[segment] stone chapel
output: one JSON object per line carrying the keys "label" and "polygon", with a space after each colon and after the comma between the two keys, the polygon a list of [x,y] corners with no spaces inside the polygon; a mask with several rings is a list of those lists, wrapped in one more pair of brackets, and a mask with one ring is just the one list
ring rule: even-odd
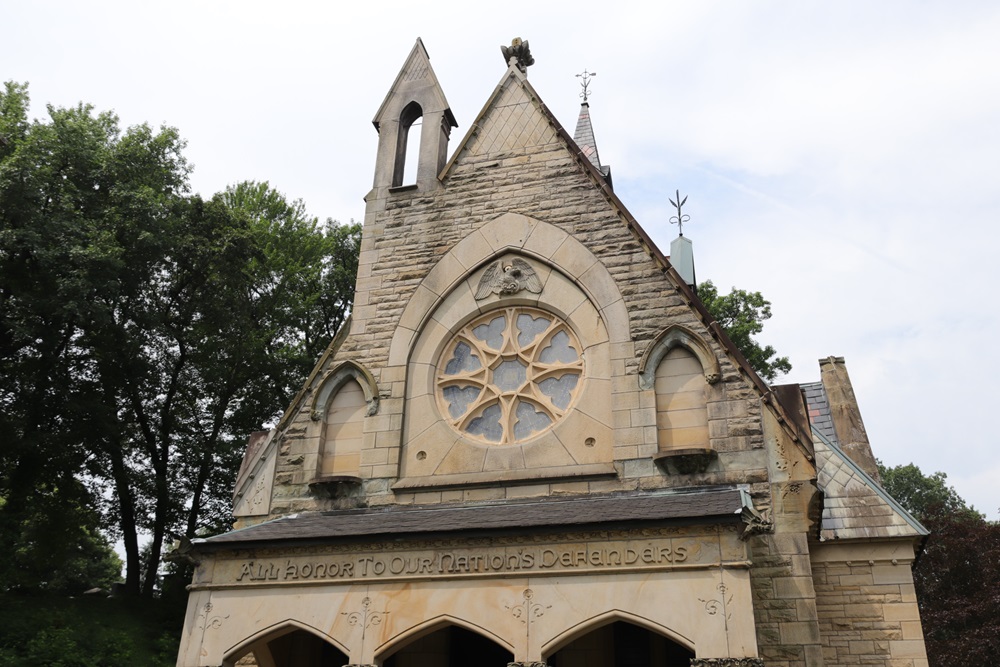
{"label": "stone chapel", "polygon": [[[928,532],[884,492],[842,357],[820,360],[820,382],[770,387],[759,378],[699,301],[689,276],[658,249],[612,190],[610,170],[600,162],[585,100],[574,137],[565,131],[527,79],[528,42],[503,47],[508,68],[449,157],[449,139],[456,122],[422,42],[418,39],[373,119],[379,137],[374,186],[368,194],[353,311],[275,428],[252,437],[234,489],[234,531],[195,541],[189,554],[196,561],[178,667],[329,667],[375,665],[383,667],[708,667],[927,666],[910,565]],[[406,146],[420,127],[415,178],[405,177]]]}

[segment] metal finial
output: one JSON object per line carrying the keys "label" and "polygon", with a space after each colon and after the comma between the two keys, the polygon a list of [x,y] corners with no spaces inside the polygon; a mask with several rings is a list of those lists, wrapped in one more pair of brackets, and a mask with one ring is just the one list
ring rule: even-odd
{"label": "metal finial", "polygon": [[676,201],[673,199],[668,200],[677,209],[677,216],[673,216],[668,220],[672,224],[678,224],[679,236],[683,236],[683,224],[690,220],[690,216],[682,213],[682,206],[686,203],[687,197],[686,195],[682,200],[679,194],[679,190],[675,191]]}
{"label": "metal finial", "polygon": [[589,93],[588,89],[591,78],[597,75],[597,73],[584,70],[584,72],[575,75],[576,77],[581,78],[582,91],[580,95],[584,103],[588,103]]}

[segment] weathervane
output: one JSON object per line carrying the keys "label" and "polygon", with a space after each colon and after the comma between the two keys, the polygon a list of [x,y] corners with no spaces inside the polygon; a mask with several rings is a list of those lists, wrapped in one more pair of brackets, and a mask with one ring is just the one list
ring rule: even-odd
{"label": "weathervane", "polygon": [[682,213],[682,206],[686,203],[687,197],[686,195],[682,200],[679,194],[679,190],[675,190],[676,202],[673,198],[668,201],[677,209],[677,216],[673,216],[668,220],[672,224],[678,224],[679,236],[683,236],[683,224],[690,220],[690,216]]}
{"label": "weathervane", "polygon": [[588,88],[591,78],[597,75],[597,73],[584,70],[584,72],[575,75],[576,77],[581,78],[582,91],[579,96],[582,97],[584,103],[588,102],[589,93]]}

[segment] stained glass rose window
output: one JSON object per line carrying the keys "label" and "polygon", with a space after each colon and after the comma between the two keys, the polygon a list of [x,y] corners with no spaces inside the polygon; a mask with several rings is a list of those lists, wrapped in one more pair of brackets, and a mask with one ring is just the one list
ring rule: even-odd
{"label": "stained glass rose window", "polygon": [[533,308],[513,307],[486,314],[474,320],[460,330],[445,348],[436,375],[438,403],[445,418],[457,431],[470,438],[492,444],[511,444],[521,442],[541,433],[559,421],[568,411],[579,390],[583,374],[582,347],[567,323],[550,314]]}

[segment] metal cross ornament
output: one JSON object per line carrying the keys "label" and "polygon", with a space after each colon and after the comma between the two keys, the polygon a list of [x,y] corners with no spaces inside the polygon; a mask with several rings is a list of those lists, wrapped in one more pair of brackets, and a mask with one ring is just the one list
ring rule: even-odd
{"label": "metal cross ornament", "polygon": [[682,206],[686,203],[687,197],[686,195],[682,200],[679,194],[679,190],[674,192],[676,199],[669,199],[670,203],[677,209],[677,216],[673,216],[668,220],[672,224],[678,224],[679,232],[679,236],[683,236],[683,224],[690,220],[690,216],[682,213]]}
{"label": "metal cross ornament", "polygon": [[588,103],[589,93],[588,89],[591,78],[597,75],[597,73],[584,70],[584,72],[575,75],[576,77],[581,78],[582,91],[580,95],[584,103]]}

